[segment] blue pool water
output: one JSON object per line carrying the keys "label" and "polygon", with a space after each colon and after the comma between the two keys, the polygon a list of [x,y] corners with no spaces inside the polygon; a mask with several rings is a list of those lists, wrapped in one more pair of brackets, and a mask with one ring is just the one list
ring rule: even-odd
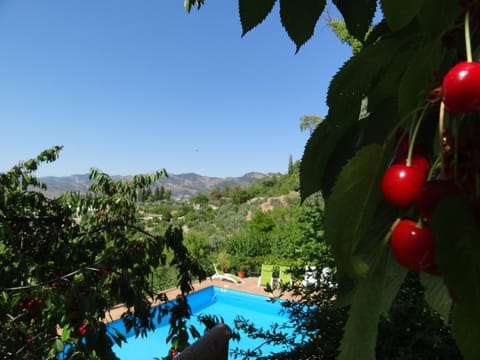
{"label": "blue pool water", "polygon": [[[282,324],[287,323],[288,319],[286,315],[280,314],[281,306],[280,302],[270,303],[266,296],[253,295],[229,289],[225,289],[212,286],[188,295],[188,301],[194,315],[204,314],[221,316],[227,325],[234,329],[234,319],[241,316],[251,321],[256,325],[266,329],[275,323]],[[151,360],[155,357],[161,358],[167,354],[171,346],[165,342],[169,329],[168,318],[164,318],[154,331],[149,333],[145,338],[140,337],[135,338],[133,333],[126,334],[127,342],[120,347],[116,345],[112,349],[121,360]],[[251,339],[242,333],[240,341],[230,340],[229,350],[236,348],[245,349],[255,349],[263,340]],[[261,354],[265,355],[286,349],[277,346],[263,345]],[[188,325],[193,325],[203,334],[204,326],[197,321],[196,316],[192,316]],[[117,321],[110,324],[125,335],[125,329],[121,321]]]}

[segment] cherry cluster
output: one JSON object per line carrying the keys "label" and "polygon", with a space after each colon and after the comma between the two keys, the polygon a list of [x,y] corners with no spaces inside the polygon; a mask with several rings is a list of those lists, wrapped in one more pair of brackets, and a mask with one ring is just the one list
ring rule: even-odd
{"label": "cherry cluster", "polygon": [[85,324],[82,324],[79,328],[79,330],[78,328],[80,334],[83,336],[85,336],[87,333],[87,326],[89,325]]}
{"label": "cherry cluster", "polygon": [[[480,165],[480,138],[479,123],[476,119],[476,113],[480,108],[480,62],[461,62],[450,69],[444,78],[442,84],[440,113],[439,118],[443,119],[443,108],[452,116],[457,136],[453,138],[451,129],[445,128],[440,120],[440,153],[431,164],[424,148],[414,143],[415,131],[412,141],[402,133],[397,148],[397,154],[384,174],[381,183],[382,192],[386,201],[398,207],[406,209],[415,207],[418,218],[414,220],[407,218],[397,220],[391,228],[390,243],[393,255],[399,264],[411,270],[423,271],[433,275],[440,275],[435,262],[435,238],[429,224],[435,209],[441,200],[450,195],[460,194],[474,198],[474,209],[480,209],[480,202],[478,198]],[[468,123],[468,130],[459,135],[459,124],[464,118]]]}
{"label": "cherry cluster", "polygon": [[[435,260],[435,236],[429,224],[435,210],[440,201],[448,196],[460,194],[473,200],[472,210],[480,222],[480,118],[478,114],[480,107],[480,63],[472,60],[469,24],[469,11],[465,11],[465,45],[467,61],[461,61],[447,71],[442,80],[440,90],[431,92],[439,95],[436,101],[429,100],[419,118],[412,121],[408,135],[400,132],[397,145],[397,154],[384,174],[381,183],[381,189],[386,201],[398,207],[409,210],[414,209],[417,219],[406,218],[398,219],[391,228],[390,243],[393,255],[399,264],[411,270],[423,271],[435,275],[440,275]],[[437,153],[430,162],[423,147],[415,143],[417,133],[428,106],[440,102],[438,109],[438,146],[433,146]]]}

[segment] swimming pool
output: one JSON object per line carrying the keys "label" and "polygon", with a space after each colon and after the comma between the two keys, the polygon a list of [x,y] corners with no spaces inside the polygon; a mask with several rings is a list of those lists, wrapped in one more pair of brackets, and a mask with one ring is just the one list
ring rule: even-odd
{"label": "swimming pool", "polygon": [[[288,322],[288,316],[279,313],[282,307],[280,302],[271,303],[266,296],[254,295],[234,290],[212,286],[188,295],[188,301],[194,315],[215,315],[223,317],[226,324],[235,330],[234,320],[239,315],[250,320],[256,325],[265,329],[269,328],[274,323],[283,324]],[[120,347],[116,345],[112,349],[121,360],[145,359],[151,360],[155,357],[160,358],[166,355],[171,346],[165,342],[169,329],[168,318],[164,318],[154,331],[149,333],[145,338],[139,337],[135,338],[133,332],[126,333],[127,341]],[[248,338],[245,334],[241,334],[241,338],[239,342],[231,340],[229,346],[230,351],[234,348],[245,349],[253,349],[261,344],[264,340]],[[266,355],[287,349],[265,344],[262,348],[262,354]],[[196,316],[192,316],[187,326],[193,325],[202,333],[204,327],[198,320]],[[121,320],[109,324],[125,334],[125,329]]]}

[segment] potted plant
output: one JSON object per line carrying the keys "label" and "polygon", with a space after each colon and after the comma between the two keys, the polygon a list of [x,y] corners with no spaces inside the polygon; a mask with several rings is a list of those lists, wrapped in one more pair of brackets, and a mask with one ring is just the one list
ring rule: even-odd
{"label": "potted plant", "polygon": [[243,278],[247,276],[248,270],[248,266],[246,265],[240,265],[238,268],[237,272],[237,276],[240,278]]}

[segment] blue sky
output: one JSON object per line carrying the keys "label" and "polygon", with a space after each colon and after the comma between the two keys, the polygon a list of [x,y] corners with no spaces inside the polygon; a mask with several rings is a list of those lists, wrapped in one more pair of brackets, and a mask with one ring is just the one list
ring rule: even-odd
{"label": "blue sky", "polygon": [[[295,161],[301,158],[309,133],[300,131],[299,118],[306,114],[326,115],[325,99],[329,81],[351,54],[350,48],[340,43],[322,19],[318,23],[315,36],[295,56],[295,47],[281,26],[277,7],[261,25],[242,38],[236,0],[207,0],[204,8],[185,14],[182,0],[0,0],[0,171],[6,171],[18,162],[35,156],[44,149],[57,145],[65,146],[58,161],[38,169],[38,176],[60,176],[84,173],[95,167],[112,175],[147,173],[163,168],[174,174],[190,172],[218,177],[239,176],[251,171],[267,172],[286,172],[290,154]],[[330,14],[335,15],[335,8],[330,5]]]}

